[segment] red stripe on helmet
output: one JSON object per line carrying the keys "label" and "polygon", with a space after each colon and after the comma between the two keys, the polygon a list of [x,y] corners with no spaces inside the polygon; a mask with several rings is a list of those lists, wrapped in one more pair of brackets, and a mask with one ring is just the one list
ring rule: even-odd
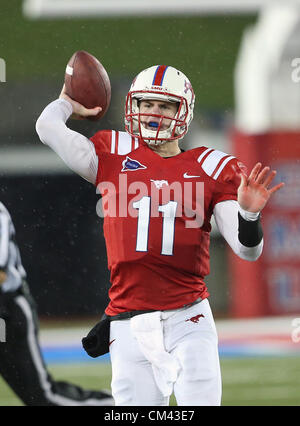
{"label": "red stripe on helmet", "polygon": [[166,69],[169,67],[165,65],[160,65],[156,70],[152,84],[152,85],[161,86],[162,84]]}

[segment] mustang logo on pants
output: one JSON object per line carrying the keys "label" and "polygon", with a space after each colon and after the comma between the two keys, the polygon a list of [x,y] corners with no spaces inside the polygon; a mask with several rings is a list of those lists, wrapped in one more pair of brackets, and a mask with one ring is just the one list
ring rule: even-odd
{"label": "mustang logo on pants", "polygon": [[203,314],[198,314],[200,315],[197,315],[193,317],[192,317],[189,319],[185,320],[187,323],[187,321],[191,321],[195,323],[198,323],[199,322],[199,318],[201,317],[205,317],[204,316]]}

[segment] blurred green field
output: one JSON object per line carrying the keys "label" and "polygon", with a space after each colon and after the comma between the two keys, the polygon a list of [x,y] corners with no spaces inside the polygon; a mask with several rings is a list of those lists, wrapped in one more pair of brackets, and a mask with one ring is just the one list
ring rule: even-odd
{"label": "blurred green field", "polygon": [[[257,358],[226,358],[221,360],[221,364],[223,379],[223,400],[222,405],[227,406],[300,406],[300,361],[299,357],[287,357]],[[67,380],[85,387],[110,389],[111,369],[109,364],[96,363],[94,364],[89,363],[87,364],[76,364],[52,365],[49,369],[55,378]],[[0,406],[18,406],[22,405],[0,377]],[[175,401],[172,397],[171,405],[175,405]]]}
{"label": "blurred green field", "polygon": [[185,72],[189,77],[197,94],[197,107],[206,108],[231,108],[234,102],[233,83],[233,72],[242,34],[247,27],[255,22],[256,15],[238,16],[234,15],[181,17],[141,17],[74,19],[32,21],[23,17],[20,0],[10,0],[1,11],[0,20],[0,56],[6,60],[8,80],[29,81],[37,79],[61,81],[67,61],[76,50],[86,50],[98,57],[105,66],[110,76],[127,77],[133,79],[137,72],[153,64],[165,64],[172,65]]}

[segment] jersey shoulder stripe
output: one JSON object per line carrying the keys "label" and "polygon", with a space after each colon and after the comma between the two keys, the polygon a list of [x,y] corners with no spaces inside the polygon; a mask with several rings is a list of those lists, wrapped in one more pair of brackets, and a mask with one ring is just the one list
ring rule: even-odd
{"label": "jersey shoulder stripe", "polygon": [[102,130],[104,131],[99,131],[90,139],[95,146],[97,152],[100,153],[106,152],[108,153],[120,155],[125,155],[131,152],[139,147],[139,139],[131,136],[127,133],[113,130]]}
{"label": "jersey shoulder stripe", "polygon": [[233,159],[235,159],[235,157],[227,154],[221,151],[212,149],[213,148],[207,148],[200,155],[197,160],[206,174],[215,180],[218,180],[222,172],[228,163]]}
{"label": "jersey shoulder stripe", "polygon": [[215,170],[212,176],[213,178],[213,179],[217,180],[222,172],[223,170],[229,162],[230,161],[236,158],[233,156],[228,155],[222,158],[222,159]]}
{"label": "jersey shoulder stripe", "polygon": [[125,155],[129,153],[138,148],[139,144],[139,142],[138,138],[135,138],[131,136],[126,132],[112,131],[113,132],[112,137],[112,146],[111,153],[115,153],[119,155]]}

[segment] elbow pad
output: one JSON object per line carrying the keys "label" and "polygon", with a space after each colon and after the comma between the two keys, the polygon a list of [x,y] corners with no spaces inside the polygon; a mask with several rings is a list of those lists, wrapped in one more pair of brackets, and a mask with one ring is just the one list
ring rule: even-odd
{"label": "elbow pad", "polygon": [[254,247],[258,245],[262,241],[263,237],[263,232],[260,218],[260,214],[257,220],[253,221],[248,221],[243,218],[239,212],[238,214],[238,238],[241,244],[247,247]]}

